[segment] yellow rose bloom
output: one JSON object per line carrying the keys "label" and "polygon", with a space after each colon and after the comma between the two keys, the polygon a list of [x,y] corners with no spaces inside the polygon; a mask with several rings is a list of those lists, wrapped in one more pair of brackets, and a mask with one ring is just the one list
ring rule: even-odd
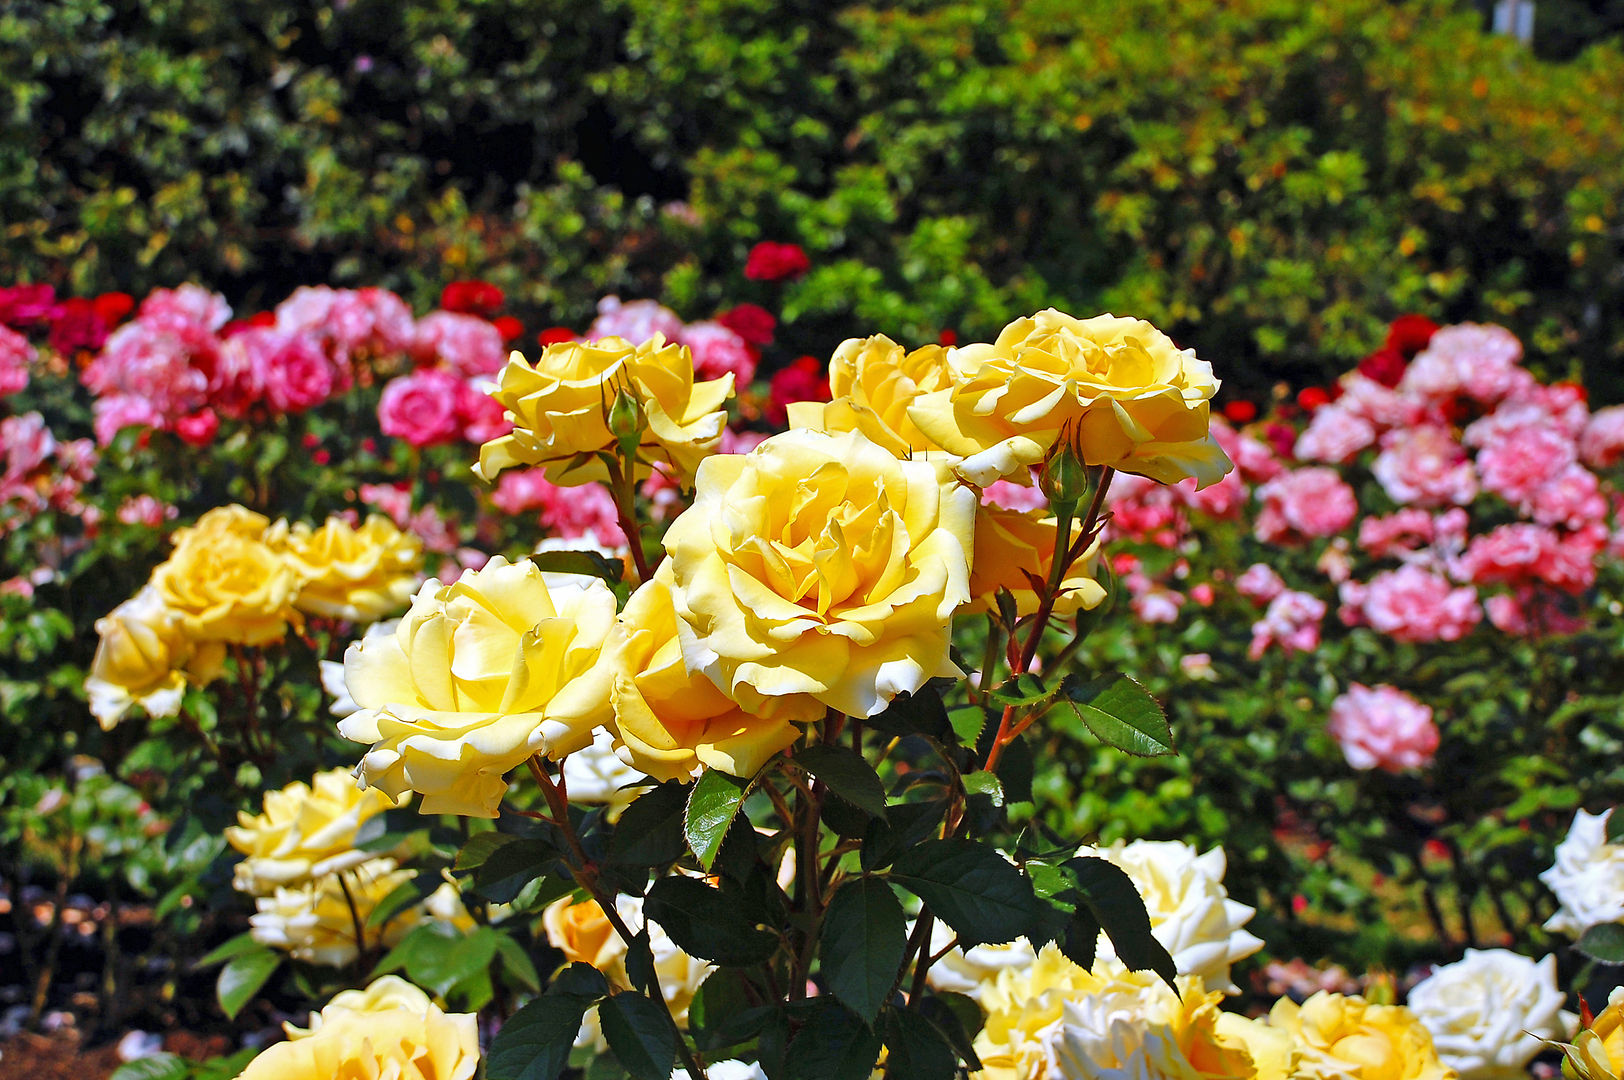
{"label": "yellow rose bloom", "polygon": [[831,402],[795,402],[788,405],[789,426],[833,432],[856,430],[901,458],[916,452],[942,450],[909,419],[907,409],[920,394],[950,387],[953,381],[945,347],[930,344],[909,352],[883,334],[864,339],[848,339],[835,350],[829,368]]}
{"label": "yellow rose bloom", "polygon": [[684,664],[671,589],[674,577],[668,560],[630,598],[609,637],[601,661],[612,674],[613,729],[619,754],[632,766],[657,780],[693,780],[708,766],[740,777],[752,777],[769,758],[798,739],[797,723],[807,723],[823,715],[821,704],[802,696],[764,702],[760,712],[745,711],[703,674],[689,672]]}
{"label": "yellow rose bloom", "polygon": [[283,1023],[283,1029],[290,1040],[308,1037],[318,1031],[324,1023],[332,1022],[344,1014],[373,1013],[399,1009],[422,1013],[432,1007],[432,1001],[424,991],[395,975],[384,975],[373,981],[363,990],[352,989],[339,992],[318,1012],[311,1012],[307,1028],[301,1029],[288,1022]]}
{"label": "yellow rose bloom", "polygon": [[511,355],[492,396],[508,410],[515,424],[513,432],[484,444],[475,473],[490,482],[502,469],[521,464],[543,466],[552,483],[568,486],[606,480],[608,473],[596,454],[616,452],[616,439],[608,425],[607,411],[618,390],[631,395],[645,418],[638,455],[649,462],[666,462],[683,482],[692,477],[700,461],[716,448],[727,420],[722,406],[733,393],[733,375],[696,384],[690,350],[657,336],[639,345],[614,336],[587,343],[565,342],[546,347],[532,367],[516,352]]}
{"label": "yellow rose bloom", "polygon": [[[1038,596],[1026,574],[1031,573],[1046,582],[1052,569],[1058,520],[1042,510],[1022,511],[982,503],[977,510],[970,590],[977,603],[991,612],[997,610],[996,593],[1001,587],[1011,592],[1020,616],[1032,615],[1038,608]],[[1100,544],[1098,538],[1070,568],[1052,610],[1062,618],[1097,606],[1106,598],[1106,590],[1095,577]],[[1073,539],[1081,535],[1082,521],[1075,521],[1072,530]]]}
{"label": "yellow rose bloom", "polygon": [[861,718],[879,713],[899,694],[915,692],[931,676],[961,674],[947,655],[952,612],[967,600],[976,498],[943,461],[901,460],[857,432],[836,435],[796,429],[766,440],[748,454],[711,457],[699,467],[695,504],[672,523],[663,541],[671,560],[672,598],[683,659],[689,670],[703,673],[747,711],[762,714],[772,706],[794,709],[789,718],[806,715],[810,700]]}
{"label": "yellow rose bloom", "polygon": [[237,1080],[473,1080],[480,1060],[476,1014],[447,1014],[431,1003],[422,1009],[402,1007],[367,1011],[342,1010],[307,1037],[273,1045],[254,1058],[239,1076]]}
{"label": "yellow rose bloom", "polygon": [[352,868],[375,855],[354,849],[355,838],[364,822],[401,803],[376,789],[361,790],[349,770],[335,769],[317,774],[309,785],[301,781],[264,795],[262,813],[254,816],[244,811],[238,814],[239,825],[226,828],[225,837],[233,847],[247,856],[235,869],[233,884],[238,891],[263,896],[282,886]]}
{"label": "yellow rose bloom", "polygon": [[960,471],[979,486],[1045,461],[1067,424],[1075,427],[1074,449],[1086,464],[1108,466],[1171,484],[1194,475],[1201,487],[1219,480],[1233,467],[1209,431],[1210,401],[1219,387],[1209,364],[1182,350],[1145,320],[1102,315],[1083,321],[1050,308],[1007,325],[995,342],[971,344],[952,351],[954,386],[922,394],[906,412],[928,439],[965,458]]}
{"label": "yellow rose bloom", "polygon": [[189,663],[197,681],[208,681],[218,668],[220,649],[217,645],[196,649],[181,628],[179,617],[165,606],[157,591],[150,584],[95,623],[100,638],[85,685],[90,708],[103,730],[111,730],[133,706],[139,705],[155,718],[177,714],[187,680],[182,668]]}
{"label": "yellow rose bloom", "polygon": [[627,946],[614,929],[602,906],[594,899],[577,901],[568,895],[551,903],[543,912],[542,922],[549,943],[563,953],[567,963],[583,962],[597,969],[618,985],[630,986],[624,967]]}
{"label": "yellow rose bloom", "polygon": [[1311,1080],[1342,1080],[1350,1076],[1357,1080],[1454,1080],[1458,1072],[1439,1062],[1430,1033],[1407,1007],[1369,1004],[1362,997],[1319,992],[1299,1006],[1289,999],[1278,1000],[1268,1016],[1270,1025],[1288,1032],[1301,1047],[1300,1075]]}
{"label": "yellow rose bloom", "polygon": [[284,637],[289,621],[298,619],[292,604],[299,583],[292,570],[262,539],[266,519],[237,505],[210,511],[192,528],[177,530],[175,548],[168,560],[155,570],[150,581],[163,605],[175,613],[186,634],[197,640],[262,645]]}
{"label": "yellow rose bloom", "polygon": [[1619,1080],[1624,1074],[1624,988],[1614,988],[1610,993],[1607,1007],[1595,1016],[1589,1026],[1579,1033],[1564,1055],[1563,1073],[1573,1080]]}
{"label": "yellow rose bloom", "polygon": [[421,813],[494,817],[507,785],[503,775],[537,753],[556,759],[591,743],[593,729],[610,719],[608,673],[595,664],[615,617],[616,600],[603,581],[585,576],[543,573],[533,562],[510,563],[498,555],[481,570],[465,571],[455,584],[427,581],[392,635],[370,636],[351,645],[345,655],[345,684],[359,710],[339,721],[339,732],[351,740],[373,744],[358,769],[363,782],[397,796],[408,790],[422,792]]}
{"label": "yellow rose bloom", "polygon": [[[409,910],[375,928],[364,928],[371,911],[398,886],[415,878],[415,871],[398,867],[393,859],[375,858],[345,871],[274,890],[256,898],[256,913],[250,917],[250,934],[256,942],[288,953],[292,958],[321,966],[342,967],[354,961],[358,953],[354,920],[358,914],[368,946],[393,944],[421,918],[421,910]],[[345,889],[356,905],[353,913]]]}
{"label": "yellow rose bloom", "polygon": [[339,517],[331,517],[320,527],[280,520],[268,530],[266,540],[290,565],[301,583],[293,606],[307,614],[371,623],[394,613],[409,601],[419,582],[422,551],[420,539],[399,530],[389,519],[373,513],[358,530]]}

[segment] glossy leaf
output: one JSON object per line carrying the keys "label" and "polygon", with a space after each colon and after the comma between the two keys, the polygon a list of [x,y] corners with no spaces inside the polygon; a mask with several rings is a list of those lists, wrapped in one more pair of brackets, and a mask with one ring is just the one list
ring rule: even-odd
{"label": "glossy leaf", "polygon": [[1023,934],[1036,914],[1036,902],[1030,881],[991,846],[964,839],[938,839],[918,844],[895,861],[889,878],[927,903],[933,913],[956,931],[966,945],[1007,942]]}
{"label": "glossy leaf", "polygon": [[683,831],[689,845],[704,868],[710,870],[735,816],[743,802],[749,782],[728,775],[716,769],[708,769],[694,784],[688,799]]}
{"label": "glossy leaf", "polygon": [[906,917],[890,886],[881,878],[863,877],[848,880],[836,890],[823,919],[819,950],[821,970],[831,992],[869,1024],[873,1022],[893,985],[906,948]]}
{"label": "glossy leaf", "polygon": [[615,1056],[630,1075],[638,1080],[669,1080],[677,1059],[676,1034],[665,1005],[635,992],[623,992],[604,999],[599,1003],[599,1020],[604,1037]]}
{"label": "glossy leaf", "polygon": [[874,769],[861,755],[843,746],[813,745],[797,752],[793,760],[799,766],[824,783],[829,790],[872,816],[883,818],[886,812],[886,793],[883,783]]}
{"label": "glossy leaf", "polygon": [[216,987],[217,999],[226,1017],[233,1019],[263,986],[281,964],[282,955],[262,946],[258,950],[241,953],[231,958],[219,974]]}
{"label": "glossy leaf", "polygon": [[1061,687],[1062,695],[1086,727],[1104,743],[1129,754],[1148,757],[1175,754],[1171,728],[1161,707],[1143,686],[1125,675],[1108,675],[1087,681],[1068,677]]}
{"label": "glossy leaf", "polygon": [[1076,876],[1078,895],[1111,941],[1118,958],[1132,970],[1153,970],[1172,987],[1176,976],[1176,967],[1165,947],[1152,936],[1149,918],[1142,898],[1126,872],[1114,864],[1098,857],[1079,857],[1067,861],[1064,866]]}
{"label": "glossy leaf", "polygon": [[761,962],[777,948],[778,936],[753,924],[734,906],[727,903],[719,891],[694,878],[674,876],[659,879],[650,890],[645,907],[646,915],[661,926],[678,946],[690,954],[726,966],[741,966]]}

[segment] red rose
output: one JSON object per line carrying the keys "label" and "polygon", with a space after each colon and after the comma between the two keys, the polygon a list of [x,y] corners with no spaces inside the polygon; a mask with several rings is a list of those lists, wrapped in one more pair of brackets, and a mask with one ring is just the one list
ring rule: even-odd
{"label": "red rose", "polygon": [[440,307],[447,311],[488,317],[500,308],[506,299],[503,291],[491,283],[479,280],[454,281],[445,287],[441,295]]}
{"label": "red rose", "polygon": [[183,441],[195,447],[205,446],[212,442],[219,429],[219,418],[212,409],[206,408],[199,411],[180,418],[174,422],[175,431]]}
{"label": "red rose", "polygon": [[1357,367],[1359,373],[1388,388],[1395,388],[1403,378],[1409,357],[1390,344],[1368,355]]}
{"label": "red rose", "polygon": [[1222,412],[1226,419],[1235,424],[1245,424],[1256,418],[1258,412],[1257,407],[1253,402],[1242,400],[1236,400],[1226,403],[1223,407]]}
{"label": "red rose", "polygon": [[1298,405],[1306,411],[1311,413],[1332,400],[1331,394],[1322,387],[1308,387],[1298,393],[1297,398]]}
{"label": "red rose", "polygon": [[1414,314],[1404,314],[1393,320],[1390,324],[1385,344],[1387,348],[1397,350],[1407,362],[1426,347],[1440,326],[1425,316]]}
{"label": "red rose", "polygon": [[72,297],[57,308],[51,326],[49,340],[53,349],[64,355],[70,355],[80,349],[95,350],[100,348],[107,338],[109,329],[107,321],[98,313],[92,301]]}
{"label": "red rose", "polygon": [[773,375],[769,385],[769,398],[765,411],[768,420],[778,427],[787,423],[787,404],[801,401],[827,401],[831,397],[827,371],[823,362],[809,355],[799,358]]}
{"label": "red rose", "polygon": [[575,331],[567,327],[555,326],[539,332],[537,336],[538,344],[544,347],[559,343],[575,341],[578,336]]}
{"label": "red rose", "polygon": [[276,326],[276,317],[274,312],[258,312],[250,317],[228,321],[221,329],[220,333],[221,339],[229,339],[252,329],[268,328]]}
{"label": "red rose", "polygon": [[715,320],[731,330],[746,342],[757,347],[771,344],[777,321],[773,315],[758,305],[744,303],[718,315]]}
{"label": "red rose", "polygon": [[491,321],[501,335],[505,344],[513,341],[522,335],[524,328],[522,322],[514,316],[501,316]]}
{"label": "red rose", "polygon": [[8,288],[0,288],[0,324],[15,328],[50,320],[56,307],[55,291],[52,285],[18,285]]}
{"label": "red rose", "polygon": [[762,242],[755,245],[749,253],[744,271],[745,277],[751,280],[774,281],[797,277],[806,272],[810,267],[810,262],[803,249],[797,244],[769,242]]}
{"label": "red rose", "polygon": [[130,294],[121,292],[108,292],[95,297],[91,302],[97,312],[105,321],[110,328],[118,325],[135,309],[135,300]]}
{"label": "red rose", "polygon": [[943,329],[938,336],[938,344],[944,347],[952,347],[957,345],[958,339],[958,335],[956,331],[952,329]]}

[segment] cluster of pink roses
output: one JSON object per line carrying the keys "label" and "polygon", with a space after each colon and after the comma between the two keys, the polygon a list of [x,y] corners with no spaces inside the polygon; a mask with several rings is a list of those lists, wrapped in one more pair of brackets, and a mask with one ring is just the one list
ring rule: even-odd
{"label": "cluster of pink roses", "polygon": [[96,460],[96,450],[88,439],[57,440],[39,412],[0,418],[0,512],[0,536],[48,508],[81,516],[88,509],[80,504],[79,495],[84,485],[90,481]]}

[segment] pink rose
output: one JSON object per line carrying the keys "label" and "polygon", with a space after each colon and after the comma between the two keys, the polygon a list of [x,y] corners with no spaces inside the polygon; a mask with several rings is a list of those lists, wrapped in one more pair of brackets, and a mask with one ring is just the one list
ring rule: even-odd
{"label": "pink rose", "polygon": [[458,415],[463,427],[462,438],[470,443],[481,444],[511,432],[513,425],[504,408],[489,392],[495,385],[490,379],[478,378],[463,384],[462,396],[458,404]]}
{"label": "pink rose", "polygon": [[1287,543],[1332,535],[1349,526],[1358,514],[1358,506],[1354,492],[1332,468],[1310,467],[1283,473],[1258,488],[1258,495],[1263,504],[1254,524],[1255,535],[1264,543]]}
{"label": "pink rose", "polygon": [[1257,483],[1270,479],[1286,467],[1267,444],[1249,435],[1238,431],[1222,418],[1214,417],[1211,422],[1211,433],[1235,464],[1237,472],[1249,483]]}
{"label": "pink rose", "polygon": [[1377,768],[1394,773],[1430,765],[1439,744],[1439,732],[1433,721],[1432,709],[1392,686],[1382,685],[1372,688],[1353,682],[1332,704],[1327,729],[1340,745],[1350,766],[1359,770]]}
{"label": "pink rose", "polygon": [[397,527],[405,528],[412,515],[412,498],[409,488],[404,485],[384,484],[361,484],[358,494],[362,503],[380,511],[392,520]]}
{"label": "pink rose", "polygon": [[1106,501],[1111,513],[1108,529],[1109,538],[1125,537],[1140,541],[1167,531],[1180,532],[1183,526],[1178,494],[1174,489],[1143,477],[1118,473],[1107,493]]}
{"label": "pink rose", "polygon": [[1536,490],[1577,460],[1577,449],[1573,441],[1551,425],[1517,427],[1484,446],[1478,454],[1477,463],[1484,488],[1516,506],[1530,499]]}
{"label": "pink rose", "polygon": [[[1358,597],[1358,621],[1399,641],[1414,642],[1454,641],[1464,636],[1482,619],[1475,589],[1469,586],[1455,587],[1444,577],[1420,565],[1411,563],[1397,569],[1379,573],[1354,594]],[[1344,592],[1344,603],[1350,593]]]}
{"label": "pink rose", "polygon": [[159,412],[150,400],[133,394],[117,394],[99,399],[93,405],[93,428],[98,444],[104,446],[110,444],[120,431],[126,427],[165,428],[171,424],[171,420]]}
{"label": "pink rose", "polygon": [[1584,463],[1594,468],[1604,468],[1612,466],[1624,457],[1624,405],[1615,405],[1598,410],[1591,415],[1579,438],[1579,454]]}
{"label": "pink rose", "polygon": [[1343,393],[1336,404],[1373,424],[1378,432],[1392,428],[1409,426],[1418,422],[1425,411],[1425,403],[1401,390],[1391,389],[1354,371],[1338,381]]}
{"label": "pink rose", "polygon": [[1047,504],[1047,500],[1041,491],[1034,485],[1020,485],[1008,480],[1001,479],[993,482],[983,489],[980,500],[983,505],[990,505],[1017,511],[1030,511],[1044,508]]}
{"label": "pink rose", "polygon": [[1311,594],[1285,589],[1270,602],[1263,619],[1253,624],[1248,656],[1254,661],[1260,659],[1271,645],[1277,645],[1288,655],[1294,652],[1311,652],[1319,647],[1322,621],[1326,613],[1326,603]]}
{"label": "pink rose", "polygon": [[212,442],[218,432],[220,421],[218,416],[213,409],[206,408],[179,418],[174,423],[174,430],[179,437],[189,445],[196,447],[206,446]]}
{"label": "pink rose", "polygon": [[19,327],[49,321],[56,307],[55,288],[48,284],[22,284],[0,289],[0,326]]}
{"label": "pink rose", "polygon": [[380,428],[384,434],[404,439],[417,448],[454,441],[460,436],[462,427],[458,406],[465,391],[465,383],[452,373],[439,369],[424,369],[391,380],[385,387],[378,407]]}
{"label": "pink rose", "polygon": [[686,325],[679,332],[675,340],[692,351],[696,379],[712,380],[731,372],[739,386],[747,385],[754,377],[757,359],[756,354],[742,336],[719,322],[708,321]]}
{"label": "pink rose", "polygon": [[0,324],[0,397],[12,395],[26,389],[30,376],[30,366],[35,357],[35,351],[23,336]]}
{"label": "pink rose", "polygon": [[1490,623],[1505,634],[1520,637],[1539,637],[1577,633],[1585,627],[1585,620],[1562,608],[1554,595],[1545,590],[1525,586],[1516,590],[1514,594],[1499,594],[1486,599],[1485,606]]}
{"label": "pink rose", "polygon": [[1372,464],[1372,472],[1390,498],[1400,505],[1413,504],[1422,506],[1463,505],[1470,503],[1477,493],[1477,479],[1464,450],[1447,429],[1431,425],[1392,431],[1382,438],[1382,450]]}
{"label": "pink rose", "polygon": [[657,334],[669,341],[678,341],[684,329],[683,321],[673,312],[653,300],[643,300],[624,303],[616,296],[611,295],[601,299],[598,304],[598,315],[584,336],[588,341],[615,335],[637,344],[651,339]]}
{"label": "pink rose", "polygon": [[1357,544],[1375,559],[1412,553],[1433,541],[1433,518],[1427,511],[1415,508],[1405,508],[1390,515],[1367,517],[1360,522]]}
{"label": "pink rose", "polygon": [[304,332],[314,335],[336,364],[346,368],[354,357],[361,353],[392,355],[408,351],[414,344],[416,329],[412,311],[399,296],[385,289],[336,290],[325,286],[299,288],[275,309],[275,327],[283,332]]}
{"label": "pink rose", "polygon": [[1605,521],[1608,509],[1606,498],[1602,495],[1598,477],[1580,464],[1572,463],[1536,490],[1520,509],[1538,523],[1544,525],[1563,525],[1570,529],[1580,529],[1589,523]]}
{"label": "pink rose", "polygon": [[1239,594],[1258,605],[1267,604],[1286,590],[1285,582],[1272,568],[1262,563],[1254,563],[1236,579],[1236,589]]}
{"label": "pink rose", "polygon": [[417,322],[411,355],[419,365],[444,367],[466,379],[482,375],[490,375],[500,371],[507,357],[507,351],[500,332],[493,324],[477,316],[445,311],[434,311]]}
{"label": "pink rose", "polygon": [[149,494],[143,493],[135,496],[127,497],[116,511],[116,518],[123,523],[133,525],[142,525],[152,528],[159,528],[166,520],[172,520],[178,516],[178,508],[162,502]]}
{"label": "pink rose", "polygon": [[1376,439],[1376,427],[1370,420],[1355,413],[1351,407],[1334,403],[1316,410],[1309,425],[1298,438],[1292,452],[1298,460],[1322,462],[1335,464],[1349,461],[1359,452],[1373,444]]}
{"label": "pink rose", "polygon": [[231,317],[231,309],[224,297],[195,284],[184,284],[175,289],[156,289],[141,303],[137,313],[137,319],[157,325],[172,325],[178,323],[191,323],[212,333],[219,330]]}
{"label": "pink rose", "polygon": [[1224,519],[1234,519],[1240,516],[1244,509],[1250,493],[1239,468],[1227,474],[1218,482],[1197,491],[1195,478],[1190,478],[1172,486],[1176,495],[1188,507],[1211,518]]}

